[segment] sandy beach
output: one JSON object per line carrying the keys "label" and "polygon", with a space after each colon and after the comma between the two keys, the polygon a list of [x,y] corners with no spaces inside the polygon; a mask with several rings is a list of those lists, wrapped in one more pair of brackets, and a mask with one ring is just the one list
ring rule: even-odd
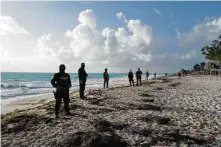
{"label": "sandy beach", "polygon": [[16,110],[25,110],[31,108],[38,107],[36,106],[42,105],[42,103],[48,102],[53,100],[54,99],[52,94],[44,94],[46,95],[39,96],[35,96],[28,98],[19,99],[5,100],[2,101],[1,110],[1,114],[4,115],[8,113],[12,112]]}
{"label": "sandy beach", "polygon": [[23,146],[21,147],[40,146],[66,147],[70,146],[77,147],[119,146],[132,146],[136,147],[157,146],[206,146],[217,147],[221,146],[221,78],[209,76],[188,76],[181,79],[172,76],[170,77],[162,77],[155,80],[143,81],[143,86],[128,87],[125,84],[116,86],[107,90],[99,89],[91,89],[86,92],[87,99],[81,101],[78,97],[78,93],[72,91],[70,108],[73,116],[65,116],[62,107],[61,112],[61,118],[57,119],[54,118],[54,101],[52,96],[23,100],[18,101],[5,106],[2,117],[1,134],[2,132],[2,147],[10,147]]}

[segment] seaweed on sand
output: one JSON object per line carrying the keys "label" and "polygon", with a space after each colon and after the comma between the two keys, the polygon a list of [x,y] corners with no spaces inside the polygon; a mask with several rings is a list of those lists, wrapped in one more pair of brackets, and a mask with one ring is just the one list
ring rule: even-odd
{"label": "seaweed on sand", "polygon": [[150,123],[152,123],[156,121],[158,124],[167,125],[169,125],[171,121],[171,119],[167,117],[157,116],[144,116],[146,117],[141,117],[138,119],[142,119],[140,120]]}
{"label": "seaweed on sand", "polygon": [[146,98],[148,99],[142,99],[139,101],[144,102],[154,102],[154,99],[150,98]]}
{"label": "seaweed on sand", "polygon": [[178,82],[176,83],[172,83],[167,86],[170,86],[174,87],[182,83]]}
{"label": "seaweed on sand", "polygon": [[148,91],[144,91],[140,93],[139,92],[139,96],[146,97],[153,97],[153,95],[148,94]]}
{"label": "seaweed on sand", "polygon": [[74,146],[75,147],[129,147],[130,145],[119,136],[116,134],[112,132],[107,133],[97,132],[75,132],[77,133],[67,134],[69,135],[64,135],[64,137],[60,138],[55,146],[59,146],[70,147]]}
{"label": "seaweed on sand", "polygon": [[91,90],[87,92],[89,93],[86,95],[93,95],[100,96],[104,94],[104,91],[103,91],[99,89],[95,90]]}
{"label": "seaweed on sand", "polygon": [[138,110],[151,110],[158,111],[162,111],[162,108],[159,106],[157,106],[149,104],[141,104],[143,105],[138,105],[134,108]]}
{"label": "seaweed on sand", "polygon": [[154,89],[159,90],[163,90],[163,88],[161,87],[157,87]]}
{"label": "seaweed on sand", "polygon": [[161,84],[162,83],[167,83],[172,82],[170,79],[164,78],[160,80],[162,80]]}
{"label": "seaweed on sand", "polygon": [[118,130],[122,130],[124,128],[128,126],[128,124],[124,124],[114,123],[104,120],[100,119],[99,120],[95,120],[92,122],[97,131],[102,132],[112,131],[111,132],[115,129]]}
{"label": "seaweed on sand", "polygon": [[55,101],[50,101],[48,102],[43,104],[43,105],[36,107],[38,109],[42,109],[46,110],[46,113],[49,114],[55,113],[54,112]]}
{"label": "seaweed on sand", "polygon": [[181,144],[182,143],[190,145],[205,146],[207,146],[213,141],[209,139],[207,140],[202,138],[198,138],[188,135],[184,135],[179,133],[179,130],[173,130],[161,131],[153,129],[145,129],[139,130],[141,129],[137,129],[133,131],[133,133],[138,134],[143,136],[148,137],[150,138],[148,143],[144,144],[147,146],[164,145],[169,144],[167,145],[171,145],[174,143],[177,145],[175,146],[180,146]]}
{"label": "seaweed on sand", "polygon": [[21,131],[25,131],[34,130],[38,128],[36,126],[41,123],[51,123],[53,119],[48,117],[43,117],[35,113],[22,113],[16,114],[18,113],[13,113],[9,115],[3,117],[1,125],[1,131],[3,134],[12,133],[17,133]]}

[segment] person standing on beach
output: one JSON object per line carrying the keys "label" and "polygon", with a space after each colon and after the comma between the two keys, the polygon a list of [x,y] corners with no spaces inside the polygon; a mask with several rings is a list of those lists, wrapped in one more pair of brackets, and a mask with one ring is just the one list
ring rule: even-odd
{"label": "person standing on beach", "polygon": [[156,79],[156,71],[154,74],[154,79]]}
{"label": "person standing on beach", "polygon": [[67,115],[71,115],[71,113],[69,111],[69,104],[70,100],[69,95],[69,90],[72,85],[71,86],[71,82],[70,75],[66,73],[65,72],[65,65],[63,64],[62,63],[59,67],[59,73],[55,73],[51,81],[52,86],[56,88],[56,92],[54,92],[55,100],[56,98],[55,109],[55,114],[56,118],[59,118],[59,112],[61,104],[62,99],[63,97],[64,104],[64,108],[66,112]]}
{"label": "person standing on beach", "polygon": [[178,79],[181,79],[181,72],[178,72]]}
{"label": "person standing on beach", "polygon": [[88,74],[86,73],[85,68],[85,63],[81,63],[81,68],[79,68],[78,72],[79,84],[80,88],[79,93],[79,95],[81,99],[85,98],[84,93],[86,82]]}
{"label": "person standing on beach", "polygon": [[137,72],[136,73],[137,85],[138,87],[138,82],[139,80],[141,87],[142,85],[141,80],[142,76],[141,78],[142,74],[142,70],[141,72],[139,67]]}
{"label": "person standing on beach", "polygon": [[146,73],[146,78],[148,81],[149,74],[148,70]]}
{"label": "person standing on beach", "polygon": [[105,89],[105,84],[107,89],[108,87],[109,79],[109,75],[107,71],[109,70],[106,68],[105,67],[105,72],[103,73],[104,83],[103,85]]}
{"label": "person standing on beach", "polygon": [[132,86],[131,81],[133,84],[134,87],[134,78],[133,80],[134,75],[131,69],[129,73],[128,74],[128,75],[130,86]]}

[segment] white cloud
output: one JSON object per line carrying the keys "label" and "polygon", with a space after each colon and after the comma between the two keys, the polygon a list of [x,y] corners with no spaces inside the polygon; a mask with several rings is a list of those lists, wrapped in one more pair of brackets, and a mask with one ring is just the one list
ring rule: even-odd
{"label": "white cloud", "polygon": [[47,46],[47,42],[51,39],[51,34],[46,34],[42,35],[39,39],[38,37],[37,42],[36,48],[37,47],[35,50],[39,52],[42,52],[51,53],[51,49]]}
{"label": "white cloud", "polygon": [[19,25],[19,23],[14,20],[11,16],[0,16],[0,35],[15,34],[28,34],[29,32]]}
{"label": "white cloud", "polygon": [[[10,16],[2,17],[1,15],[1,21],[0,25],[1,31],[1,56],[1,71],[16,72],[14,71],[21,72],[37,72],[42,71],[40,72],[56,71],[58,66],[60,62],[58,58],[45,53],[46,49],[45,43],[50,40],[50,35],[45,35],[41,37],[38,39],[28,32],[26,30],[24,27],[20,26],[18,22],[17,22]],[[40,52],[35,53],[35,49],[39,51]],[[55,65],[57,66],[52,66]]]}
{"label": "white cloud", "polygon": [[177,38],[179,39],[180,43],[184,44],[195,43],[200,41],[201,42],[211,42],[213,40],[218,38],[218,37],[221,33],[221,17],[217,18],[214,18],[211,20],[206,19],[206,20],[200,23],[195,25],[190,32],[184,33],[181,32],[177,30]]}
{"label": "white cloud", "polygon": [[[10,34],[13,36],[5,35],[4,34],[2,47],[4,47],[4,56],[2,59],[3,65],[8,64],[1,69],[4,71],[26,71],[56,71],[59,64],[64,62],[67,66],[71,66],[72,73],[76,71],[80,62],[86,62],[87,67],[91,72],[95,72],[106,67],[114,69],[120,72],[127,70],[130,68],[144,67],[151,62],[152,58],[150,51],[150,47],[152,36],[152,28],[141,21],[142,20],[134,19],[127,20],[123,13],[120,18],[124,18],[125,22],[124,26],[115,29],[108,27],[101,30],[96,28],[96,16],[92,10],[88,9],[79,13],[78,19],[79,23],[72,29],[66,31],[63,36],[60,37],[55,40],[56,34],[48,33],[50,34],[44,34],[38,38],[32,37],[35,36],[31,34],[25,35],[21,35],[21,30],[17,36]],[[22,30],[26,30],[24,28],[18,25]],[[65,42],[62,41],[66,38]]]}
{"label": "white cloud", "polygon": [[[144,40],[145,44],[149,45],[151,41],[152,29],[152,28],[142,23],[140,20],[136,19],[137,20],[129,20],[127,27],[128,27],[129,31],[133,33],[132,37],[131,35],[130,37],[131,37],[134,44],[137,44],[137,47],[142,44]],[[147,46],[140,46],[141,47],[140,50],[143,47],[144,47],[143,50]]]}
{"label": "white cloud", "polygon": [[185,59],[184,60],[193,58],[194,56],[195,58],[196,52],[194,49],[193,51],[184,55],[181,55],[181,59]]}
{"label": "white cloud", "polygon": [[102,30],[98,30],[96,27],[96,17],[93,11],[89,9],[79,13],[78,19],[80,23],[72,29],[66,31],[63,36],[60,37],[55,40],[56,34],[48,33],[50,34],[44,34],[38,38],[33,37],[32,33],[27,35],[28,36],[20,35],[14,36],[13,34],[4,36],[2,46],[4,49],[3,65],[8,65],[3,67],[3,71],[25,71],[56,71],[59,64],[64,63],[68,66],[72,66],[71,70],[76,73],[79,63],[86,62],[87,67],[90,71],[95,72],[106,67],[114,69],[120,72],[127,70],[131,68],[146,66],[147,63],[151,61],[152,57],[150,51],[150,47],[152,35],[152,28],[138,20],[128,20],[124,26],[115,29],[107,27]]}
{"label": "white cloud", "polygon": [[123,20],[125,22],[123,23],[128,23],[128,21],[125,16],[122,12],[120,12],[116,14],[116,16],[119,20]]}
{"label": "white cloud", "polygon": [[154,12],[160,16],[162,16],[162,12],[159,10],[155,8],[153,8]]}
{"label": "white cloud", "polygon": [[91,9],[86,9],[86,10],[81,12],[79,15],[78,19],[81,24],[90,26],[91,27],[96,27],[96,19],[95,15]]}
{"label": "white cloud", "polygon": [[[126,28],[121,27],[116,30],[112,29],[108,27],[103,29],[101,32],[96,29],[96,25],[90,25],[92,24],[96,24],[96,19],[95,15],[92,10],[85,10],[79,14],[79,24],[71,30],[68,30],[64,35],[70,39],[68,53],[70,62],[76,62],[78,63],[83,61],[89,64],[108,64],[109,66],[113,66],[117,65],[122,66],[126,64],[130,60],[133,58],[137,61],[148,62],[151,60],[151,53],[145,54],[143,52],[144,50],[148,52],[150,43],[151,43],[152,31],[151,27],[142,23],[140,20],[131,20],[127,21]],[[115,15],[119,18],[125,18],[122,12]]]}

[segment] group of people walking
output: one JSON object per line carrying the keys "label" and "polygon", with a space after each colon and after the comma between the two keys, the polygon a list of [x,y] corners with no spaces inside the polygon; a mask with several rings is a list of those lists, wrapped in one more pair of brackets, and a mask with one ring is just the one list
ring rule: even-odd
{"label": "group of people walking", "polygon": [[[66,68],[64,64],[61,64],[59,67],[59,72],[54,74],[53,79],[52,77],[51,83],[54,88],[56,88],[56,91],[54,91],[54,96],[56,100],[55,105],[55,114],[56,118],[59,118],[59,112],[61,104],[62,99],[63,99],[64,105],[64,109],[66,113],[66,115],[72,115],[69,110],[69,105],[70,101],[69,94],[69,89],[72,87],[70,75],[68,73],[64,73]],[[88,75],[86,71],[85,70],[85,63],[81,63],[81,66],[78,71],[79,85],[79,95],[80,99],[82,99],[86,98],[84,95],[85,88]],[[109,77],[108,70],[106,67],[103,75],[104,82],[103,85],[104,88],[108,88],[109,81]],[[137,87],[139,82],[141,86],[142,84],[142,80],[141,82],[142,76],[142,72],[139,67],[138,70],[136,73]],[[131,69],[130,71],[128,74],[128,75],[130,86],[134,85],[134,75]],[[149,72],[147,70],[146,75],[147,80],[149,76]],[[155,79],[156,77],[156,72],[154,75]]]}

